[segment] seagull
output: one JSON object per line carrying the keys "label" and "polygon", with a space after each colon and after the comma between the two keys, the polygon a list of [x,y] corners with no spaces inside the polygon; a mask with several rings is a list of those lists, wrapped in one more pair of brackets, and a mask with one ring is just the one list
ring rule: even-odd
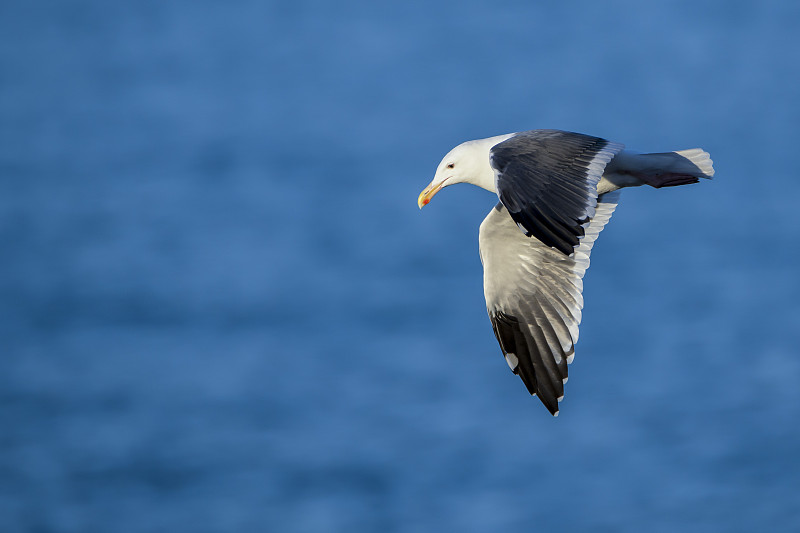
{"label": "seagull", "polygon": [[417,198],[420,210],[442,188],[458,183],[470,183],[497,194],[499,201],[480,225],[479,238],[480,257],[484,270],[484,293],[488,315],[505,360],[513,373],[520,376],[530,394],[538,397],[553,416],[557,416],[579,332],[583,304],[582,281],[594,243],[617,207],[621,188],[646,185],[658,188],[690,184],[715,175],[709,153],[701,149],[645,154],[625,150],[623,144],[584,134],[555,130],[531,130],[465,142],[452,149],[439,164],[433,179]]}

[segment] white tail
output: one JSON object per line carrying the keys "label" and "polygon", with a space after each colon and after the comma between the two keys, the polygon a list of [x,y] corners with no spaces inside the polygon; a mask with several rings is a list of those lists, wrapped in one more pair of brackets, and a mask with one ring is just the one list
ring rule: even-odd
{"label": "white tail", "polygon": [[690,161],[695,167],[701,171],[703,175],[697,177],[704,177],[711,178],[714,174],[713,163],[709,153],[699,148],[695,148],[674,152],[674,153]]}

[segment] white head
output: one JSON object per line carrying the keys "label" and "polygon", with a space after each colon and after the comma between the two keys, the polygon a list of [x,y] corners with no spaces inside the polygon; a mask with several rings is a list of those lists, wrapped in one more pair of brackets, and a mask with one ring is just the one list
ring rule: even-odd
{"label": "white head", "polygon": [[476,185],[492,192],[496,192],[495,185],[495,175],[490,163],[490,151],[492,147],[514,135],[513,133],[504,135],[462,143],[450,151],[442,160],[431,183],[423,190],[418,199],[418,206],[421,208],[428,203],[433,196],[444,187],[457,183],[470,183]]}

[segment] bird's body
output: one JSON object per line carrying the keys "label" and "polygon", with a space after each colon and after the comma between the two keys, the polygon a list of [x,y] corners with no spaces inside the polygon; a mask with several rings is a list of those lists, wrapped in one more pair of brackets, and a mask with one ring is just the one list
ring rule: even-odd
{"label": "bird's body", "polygon": [[582,278],[588,266],[592,246],[616,207],[620,188],[647,184],[658,188],[697,182],[700,177],[710,178],[714,171],[708,154],[699,149],[653,154],[639,154],[623,150],[623,145],[595,137],[555,130],[531,130],[463,143],[449,152],[442,161],[431,184],[421,193],[418,202],[421,209],[442,187],[461,182],[472,183],[497,194],[500,200],[481,224],[479,237],[481,258],[484,268],[484,290],[487,308],[494,331],[507,362],[514,373],[519,374],[531,394],[537,395],[553,415],[557,415],[567,379],[567,364],[572,361],[582,310]]}

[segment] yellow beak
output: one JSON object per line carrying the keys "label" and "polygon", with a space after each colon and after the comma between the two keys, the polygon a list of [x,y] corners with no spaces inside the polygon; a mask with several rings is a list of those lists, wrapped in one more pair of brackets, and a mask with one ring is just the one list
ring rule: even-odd
{"label": "yellow beak", "polygon": [[431,198],[443,187],[444,183],[445,182],[441,182],[435,185],[431,184],[423,190],[420,194],[418,198],[418,206],[420,209],[429,203]]}

